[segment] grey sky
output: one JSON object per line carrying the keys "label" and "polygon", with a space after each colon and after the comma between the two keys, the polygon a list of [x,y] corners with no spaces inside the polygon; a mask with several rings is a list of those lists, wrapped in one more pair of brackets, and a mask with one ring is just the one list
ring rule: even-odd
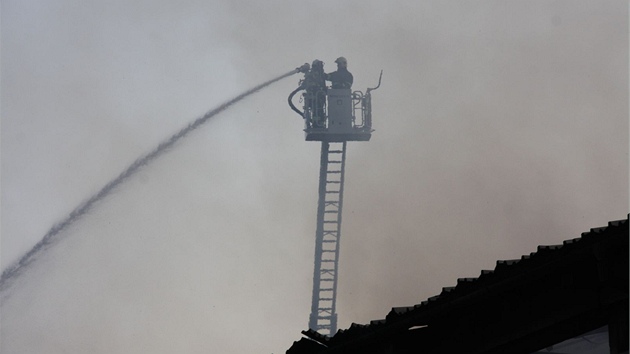
{"label": "grey sky", "polygon": [[[342,234],[338,306],[340,328],[383,317],[391,306],[414,305],[455,283],[458,277],[474,277],[500,259],[517,258],[541,245],[558,243],[628,214],[628,5],[626,1],[406,1],[393,5],[378,1],[209,1],[108,1],[7,1],[1,3],[1,265],[3,270],[33,246],[49,228],[141,156],[200,115],[249,88],[316,58],[324,61],[326,71],[334,70],[334,58],[344,55],[355,78],[355,91],[375,85],[383,68],[383,86],[373,94],[374,133],[371,143],[349,143]],[[169,353],[174,352],[283,352],[306,326],[310,307],[319,153],[319,144],[303,141],[302,120],[286,106],[286,95],[297,86],[297,74],[271,87],[217,117],[123,185],[71,228],[2,295],[1,352]]]}

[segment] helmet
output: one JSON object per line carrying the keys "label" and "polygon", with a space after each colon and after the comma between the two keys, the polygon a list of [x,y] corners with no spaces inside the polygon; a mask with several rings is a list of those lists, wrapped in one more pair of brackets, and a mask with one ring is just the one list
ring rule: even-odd
{"label": "helmet", "polygon": [[312,63],[312,67],[321,67],[323,68],[324,63],[322,61],[315,59]]}
{"label": "helmet", "polygon": [[347,61],[345,57],[340,57],[335,60],[335,63],[345,65],[347,65]]}

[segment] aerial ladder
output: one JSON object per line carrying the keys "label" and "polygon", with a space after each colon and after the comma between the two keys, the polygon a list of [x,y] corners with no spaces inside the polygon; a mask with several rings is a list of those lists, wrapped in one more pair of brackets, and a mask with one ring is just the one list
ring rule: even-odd
{"label": "aerial ladder", "polygon": [[[309,319],[309,328],[322,334],[332,336],[337,330],[336,294],[337,296],[339,256],[342,216],[346,147],[348,141],[369,141],[372,133],[371,92],[381,86],[382,70],[377,87],[367,89],[365,93],[349,89],[334,89],[327,87],[320,77],[323,73],[323,64],[318,74],[315,60],[312,67],[306,64],[299,68],[305,77],[299,82],[299,87],[290,94],[288,100],[289,106],[304,119],[305,141],[321,141],[321,146],[316,233],[311,313]],[[293,98],[300,90],[303,104],[303,112],[293,105]]]}

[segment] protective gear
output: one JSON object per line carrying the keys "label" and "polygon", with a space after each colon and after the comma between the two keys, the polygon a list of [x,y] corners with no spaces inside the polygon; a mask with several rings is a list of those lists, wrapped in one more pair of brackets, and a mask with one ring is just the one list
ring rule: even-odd
{"label": "protective gear", "polygon": [[319,60],[314,60],[310,69],[306,74],[303,84],[306,90],[316,91],[321,89],[325,87],[325,75],[323,66],[325,66],[323,62]]}
{"label": "protective gear", "polygon": [[347,61],[345,57],[340,57],[335,60],[335,63],[340,64],[346,66],[347,66]]}
{"label": "protective gear", "polygon": [[324,63],[319,60],[314,60],[310,71],[305,76],[303,84],[306,91],[305,96],[305,108],[309,109],[310,113],[310,123],[312,127],[324,127],[325,113],[326,89],[325,82]]}

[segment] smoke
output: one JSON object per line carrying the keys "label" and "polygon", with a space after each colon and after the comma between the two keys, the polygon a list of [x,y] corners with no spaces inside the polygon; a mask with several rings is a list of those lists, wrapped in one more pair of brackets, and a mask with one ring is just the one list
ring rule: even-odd
{"label": "smoke", "polygon": [[12,278],[18,276],[23,269],[36,259],[36,256],[43,250],[50,246],[56,235],[76,221],[89,211],[92,206],[105,197],[120,184],[133,175],[142,167],[158,157],[178,141],[219,113],[252,94],[282,79],[299,72],[297,68],[248,90],[203,115],[192,122],[168,139],[159,144],[155,149],[146,155],[139,158],[115,178],[105,185],[100,191],[78,206],[64,219],[52,227],[36,245],[14,264],[5,270],[0,278],[0,290],[4,289]]}
{"label": "smoke", "polygon": [[[2,55],[2,271],[22,257],[56,223],[130,165],[200,115],[257,84],[292,68],[285,63],[303,63],[304,58],[324,60],[327,73],[338,55],[348,58],[356,90],[374,86],[384,68],[383,86],[373,94],[373,134],[370,142],[348,144],[337,305],[340,328],[385,317],[392,306],[411,306],[441,292],[441,287],[454,285],[458,277],[477,277],[481,269],[494,269],[495,260],[517,258],[543,244],[556,244],[628,213],[628,6],[626,1],[402,2],[393,6],[381,1],[316,2],[158,1],[147,2],[3,1]],[[247,98],[186,138],[186,142],[144,167],[65,230],[2,292],[2,352],[47,353],[76,352],[107,353],[150,352],[283,353],[307,326],[311,295],[319,144],[303,142],[302,125],[286,104],[286,95],[295,88],[294,75]],[[206,97],[218,99],[201,107]]]}

